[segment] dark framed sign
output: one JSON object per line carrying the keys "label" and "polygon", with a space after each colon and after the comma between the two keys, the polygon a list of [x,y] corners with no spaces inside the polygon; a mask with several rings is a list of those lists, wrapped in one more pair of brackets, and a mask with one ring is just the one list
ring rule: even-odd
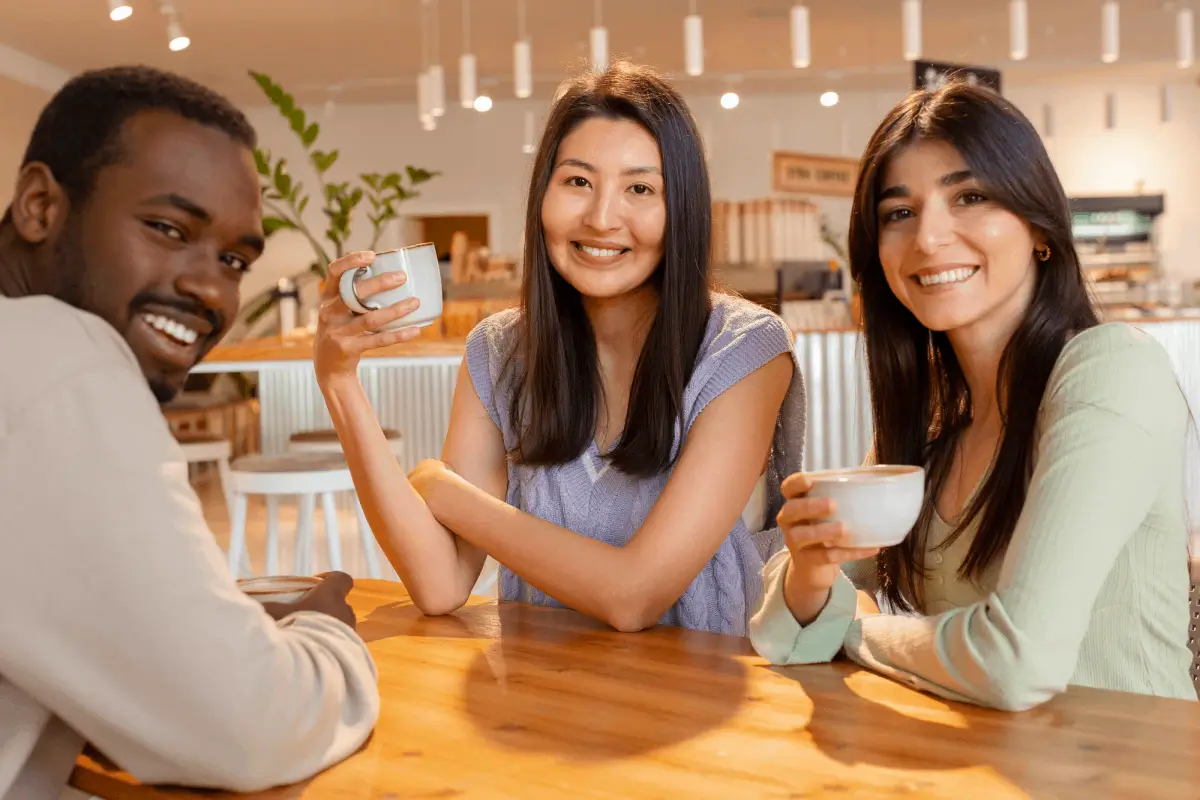
{"label": "dark framed sign", "polygon": [[997,70],[983,67],[919,60],[914,62],[914,89],[935,91],[951,81],[956,80],[989,88],[1001,95],[1001,73]]}

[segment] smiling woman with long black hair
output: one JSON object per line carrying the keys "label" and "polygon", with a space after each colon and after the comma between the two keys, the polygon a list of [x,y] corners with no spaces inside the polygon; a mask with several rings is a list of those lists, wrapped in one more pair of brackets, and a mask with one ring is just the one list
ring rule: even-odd
{"label": "smiling woman with long black hair", "polygon": [[[876,463],[925,466],[928,477],[922,514],[905,541],[880,553],[854,549],[840,523],[826,522],[829,501],[806,496],[811,482],[797,474],[784,483],[787,502],[779,517],[789,547],[768,563],[766,596],[750,632],[758,652],[779,664],[829,660],[840,651],[869,668],[945,697],[1008,709],[1026,709],[1075,684],[1195,700],[1189,675],[1187,538],[1182,477],[1189,412],[1166,353],[1151,337],[1124,323],[1100,324],[1090,302],[1071,236],[1068,201],[1037,133],[1020,111],[991,91],[954,83],[941,91],[916,93],[893,110],[876,131],[863,158],[850,231],[851,271],[860,288],[875,430],[873,456]],[[855,586],[883,598],[886,615],[857,600]]]}
{"label": "smiling woman with long black hair", "polygon": [[[370,262],[370,254],[350,256],[333,266],[316,344],[316,371],[369,522],[417,605],[427,613],[449,613],[464,603],[489,554],[501,563],[500,596],[504,599],[571,606],[625,631],[666,624],[744,635],[761,587],[762,562],[781,546],[781,534],[762,525],[778,511],[780,479],[798,468],[803,442],[805,399],[788,329],[777,316],[751,303],[710,290],[711,200],[702,144],[688,108],[669,84],[649,69],[617,63],[607,71],[570,81],[553,105],[535,162],[527,202],[522,307],[487,318],[469,335],[441,461],[424,462],[406,478],[395,463],[355,372],[362,351],[413,336],[413,331],[369,333],[414,309],[406,303],[356,319],[337,298],[338,275]],[[388,285],[374,277],[360,287],[365,296]]]}

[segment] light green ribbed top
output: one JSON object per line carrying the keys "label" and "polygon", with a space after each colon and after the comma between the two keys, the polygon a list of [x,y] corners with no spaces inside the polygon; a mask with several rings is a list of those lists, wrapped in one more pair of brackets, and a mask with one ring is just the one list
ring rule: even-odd
{"label": "light green ribbed top", "polygon": [[1039,414],[1034,469],[1024,508],[1004,558],[977,585],[957,574],[975,532],[969,527],[949,548],[938,550],[951,528],[937,519],[927,539],[926,616],[885,614],[855,618],[855,588],[876,592],[874,563],[847,564],[818,619],[802,629],[787,607],[782,591],[790,553],[780,551],[764,568],[765,594],[751,622],[750,635],[757,652],[778,665],[829,661],[841,651],[857,663],[912,686],[950,699],[1015,710],[1032,707],[1072,684],[1195,700],[1197,695],[1189,676],[1189,581],[1183,467],[1190,420],[1187,405],[1165,351],[1152,337],[1124,323],[1110,323],[1084,331],[1066,345],[1051,375]]}

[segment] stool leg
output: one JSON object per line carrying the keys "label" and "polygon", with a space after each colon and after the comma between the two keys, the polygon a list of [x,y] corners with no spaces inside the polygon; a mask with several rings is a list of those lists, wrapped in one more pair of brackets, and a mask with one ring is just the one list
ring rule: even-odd
{"label": "stool leg", "polygon": [[230,571],[236,579],[245,553],[245,533],[247,513],[247,498],[245,494],[238,492],[234,492],[231,522],[231,532],[228,553],[228,563]]}
{"label": "stool leg", "polygon": [[337,512],[334,500],[334,494],[330,492],[322,492],[321,499],[329,559],[329,569],[339,571],[343,570],[340,542],[340,535]]}
{"label": "stool leg", "polygon": [[368,576],[373,579],[381,578],[380,566],[376,551],[377,545],[373,533],[370,528],[356,493],[354,500],[358,531],[367,567]]}
{"label": "stool leg", "polygon": [[298,521],[296,543],[297,548],[295,556],[296,568],[296,575],[311,575],[313,571],[313,527],[315,511],[315,496],[311,494],[300,495],[298,510]]}
{"label": "stool leg", "polygon": [[230,488],[232,485],[230,474],[230,465],[228,459],[221,459],[217,461],[218,473],[218,481],[226,506],[227,512],[232,520],[232,499],[230,493]]}
{"label": "stool leg", "polygon": [[278,495],[266,495],[267,511],[267,556],[266,575],[279,575],[279,536]]}

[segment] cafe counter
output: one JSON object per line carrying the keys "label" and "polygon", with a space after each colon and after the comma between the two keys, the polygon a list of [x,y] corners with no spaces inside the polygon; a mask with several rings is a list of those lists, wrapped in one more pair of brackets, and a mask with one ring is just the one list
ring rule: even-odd
{"label": "cafe counter", "polygon": [[[359,366],[363,386],[384,427],[401,430],[405,438],[404,466],[410,468],[423,458],[439,458],[448,423],[453,391],[466,339],[424,337],[367,354]],[[846,328],[797,329],[795,346],[806,383],[809,407],[805,467],[812,470],[852,466],[861,463],[869,443],[872,430],[865,365],[858,331]],[[270,455],[284,451],[292,432],[332,426],[313,374],[311,337],[249,341],[215,348],[194,371],[206,373],[234,372],[257,373],[261,421],[261,448]],[[1168,352],[1195,415],[1200,419],[1200,318],[1127,319],[1157,339]],[[1200,498],[1200,456],[1193,440],[1190,450],[1189,497]],[[1194,526],[1200,528],[1200,505],[1193,510]]]}

